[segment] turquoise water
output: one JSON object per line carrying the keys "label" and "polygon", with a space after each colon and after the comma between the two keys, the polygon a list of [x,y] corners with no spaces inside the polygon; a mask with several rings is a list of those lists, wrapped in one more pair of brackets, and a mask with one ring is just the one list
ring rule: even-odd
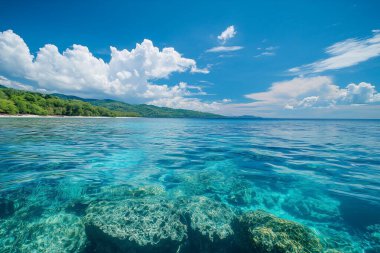
{"label": "turquoise water", "polygon": [[[372,120],[207,120],[185,119],[88,119],[70,118],[22,119],[0,118],[0,252],[108,252],[95,248],[88,236],[88,228],[85,221],[97,207],[108,203],[107,215],[118,209],[119,205],[140,208],[140,202],[146,204],[154,214],[160,209],[160,215],[166,219],[165,209],[180,209],[184,205],[171,204],[190,199],[192,210],[198,210],[201,215],[211,209],[217,211],[221,205],[237,214],[261,209],[282,218],[300,223],[308,227],[318,236],[326,252],[380,252],[380,121]],[[221,217],[213,216],[217,221],[205,229],[215,229],[215,235],[232,233],[224,222],[226,212],[221,211]],[[127,211],[123,219],[136,226],[133,235],[146,226],[144,232],[151,227],[142,217],[130,220]],[[168,237],[189,236],[179,234],[184,224],[170,219],[168,230],[176,228],[177,233]],[[144,217],[149,218],[150,212],[145,212]],[[118,220],[107,216],[112,222]],[[148,238],[144,245],[150,245]]]}

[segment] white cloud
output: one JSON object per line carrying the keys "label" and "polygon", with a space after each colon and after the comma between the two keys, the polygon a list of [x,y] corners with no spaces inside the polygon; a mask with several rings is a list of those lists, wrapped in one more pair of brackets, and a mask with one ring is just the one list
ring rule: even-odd
{"label": "white cloud", "polygon": [[317,76],[315,77],[300,77],[285,81],[273,83],[269,90],[264,92],[248,94],[246,97],[257,101],[247,104],[249,106],[285,108],[286,109],[309,108],[322,108],[343,105],[371,104],[380,102],[380,94],[376,91],[374,86],[368,83],[362,82],[358,84],[348,84],[345,88],[341,88],[333,83],[332,79],[327,76]]}
{"label": "white cloud", "polygon": [[[22,79],[31,85],[34,90],[44,90],[50,92],[59,92],[86,97],[111,97],[126,101],[132,100],[140,102],[147,102],[159,99],[174,100],[170,103],[176,107],[188,108],[194,106],[194,101],[187,97],[192,95],[192,87],[181,83],[170,87],[166,85],[159,85],[152,83],[157,79],[168,78],[172,73],[189,71],[193,73],[209,73],[208,68],[198,68],[194,59],[185,58],[173,48],[169,47],[161,50],[153,45],[152,41],[146,39],[140,44],[136,44],[135,48],[129,51],[127,49],[121,50],[111,47],[111,60],[107,62],[95,57],[86,46],[77,45],[65,50],[61,53],[55,45],[49,44],[42,47],[35,56],[31,54],[29,48],[22,38],[12,31],[0,32],[0,74],[8,77]],[[197,100],[199,109],[203,104],[206,111],[210,104]],[[8,80],[8,86],[16,87],[16,83]],[[177,106],[176,101],[181,101]],[[190,102],[187,106],[185,101]]]}
{"label": "white cloud", "polygon": [[233,38],[237,33],[235,30],[234,26],[232,25],[228,27],[217,37],[218,39],[219,40],[220,40],[222,44],[226,43],[229,39]]}
{"label": "white cloud", "polygon": [[278,47],[270,46],[269,47],[263,48],[257,48],[258,51],[262,51],[257,55],[255,56],[256,58],[264,56],[272,56],[276,55],[276,51]]}
{"label": "white cloud", "polygon": [[218,37],[219,42],[223,45],[221,46],[216,46],[206,50],[206,52],[211,53],[230,52],[237,51],[243,49],[243,47],[241,46],[223,46],[228,40],[234,37],[237,33],[235,30],[234,26],[230,26],[226,28],[226,30],[221,33]]}
{"label": "white cloud", "polygon": [[162,98],[151,101],[149,104],[158,106],[174,108],[184,108],[192,110],[203,111],[214,112],[220,109],[220,107],[224,104],[221,102],[216,102],[216,101],[208,103],[202,102],[200,99],[196,98],[192,98],[177,96],[170,98]]}
{"label": "white cloud", "polygon": [[18,89],[27,90],[31,91],[35,89],[32,86],[23,84],[23,83],[11,80],[5,77],[0,75],[0,85],[3,85],[11,88]]}
{"label": "white cloud", "polygon": [[216,53],[221,52],[226,52],[237,51],[243,49],[243,47],[239,46],[218,46],[207,50],[206,52]]}
{"label": "white cloud", "polygon": [[178,85],[172,86],[170,87],[166,85],[153,85],[149,84],[147,91],[141,95],[145,98],[166,98],[182,97],[196,95],[206,95],[206,94],[202,89],[201,87],[197,86],[188,85],[188,84],[184,82],[180,82]]}
{"label": "white cloud", "polygon": [[159,98],[149,102],[149,104],[160,106],[175,108],[184,108],[193,110],[206,111],[214,111],[219,110],[222,105],[229,102],[224,100],[220,101],[206,102],[201,101],[199,98],[190,97],[188,96],[201,95],[207,95],[202,89],[201,87],[188,85],[187,83],[181,82],[177,86],[169,87],[165,85],[157,86],[159,85],[151,86],[145,96],[150,98],[152,93],[157,98],[156,94],[160,94]]}
{"label": "white cloud", "polygon": [[206,66],[208,67],[202,68],[197,68],[196,66],[192,67],[190,72],[193,73],[199,73],[206,74],[210,73],[210,70],[209,69],[211,65]]}
{"label": "white cloud", "polygon": [[375,57],[380,56],[380,32],[377,30],[373,30],[373,36],[369,38],[361,39],[352,38],[333,44],[324,51],[331,57],[321,60],[317,61],[313,63],[304,65],[290,69],[289,68],[289,72],[298,74],[317,73],[323,72],[329,70],[335,70],[344,68],[356,65],[360,63],[368,60]]}
{"label": "white cloud", "polygon": [[357,85],[353,83],[349,84],[346,88],[341,90],[341,96],[338,101],[342,104],[361,104],[376,103],[380,102],[380,93],[379,93],[375,90],[375,86],[372,85],[368,83],[362,82],[358,84]]}
{"label": "white cloud", "polygon": [[277,53],[269,51],[265,51],[255,56],[257,59],[257,57],[266,56],[273,56]]}
{"label": "white cloud", "polygon": [[0,70],[7,73],[12,73],[15,75],[23,75],[30,72],[32,67],[33,56],[30,53],[29,49],[25,43],[22,38],[15,34],[11,30],[7,30],[9,31],[0,32]]}

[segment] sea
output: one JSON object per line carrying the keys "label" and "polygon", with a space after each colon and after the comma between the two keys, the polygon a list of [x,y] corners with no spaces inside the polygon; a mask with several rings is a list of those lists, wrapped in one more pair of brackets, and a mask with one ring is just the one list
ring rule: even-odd
{"label": "sea", "polygon": [[[186,249],[184,241],[203,241],[193,244],[191,252],[226,252],[220,247],[234,241],[234,222],[243,214],[260,210],[274,217],[299,224],[317,237],[323,248],[322,252],[380,252],[380,120],[262,119],[177,119],[129,118],[0,118],[0,252],[162,252],[181,252]],[[308,252],[303,250],[278,251],[268,244],[266,249],[256,252]]]}

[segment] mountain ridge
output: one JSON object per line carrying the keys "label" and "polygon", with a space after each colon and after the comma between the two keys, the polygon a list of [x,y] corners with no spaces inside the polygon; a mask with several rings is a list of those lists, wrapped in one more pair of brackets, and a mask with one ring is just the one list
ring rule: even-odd
{"label": "mountain ridge", "polygon": [[118,117],[140,117],[163,118],[225,118],[225,116],[216,114],[191,110],[170,108],[144,104],[134,105],[110,99],[87,99],[75,96],[60,94],[59,93],[47,94],[36,92],[20,90],[0,85],[0,114],[25,114],[48,115],[79,116],[95,116]]}
{"label": "mountain ridge", "polygon": [[55,93],[51,95],[59,97],[63,99],[75,99],[90,103],[95,106],[100,106],[111,110],[123,112],[131,112],[140,114],[142,117],[161,118],[217,118],[225,118],[225,116],[211,113],[197,111],[193,110],[181,109],[177,109],[166,107],[160,107],[152,105],[144,104],[131,104],[111,99],[88,99],[75,96],[61,94],[59,93]]}

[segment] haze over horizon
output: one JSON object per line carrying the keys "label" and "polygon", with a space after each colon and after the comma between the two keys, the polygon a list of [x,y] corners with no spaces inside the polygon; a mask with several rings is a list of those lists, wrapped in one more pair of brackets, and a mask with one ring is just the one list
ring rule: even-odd
{"label": "haze over horizon", "polygon": [[130,103],[143,103],[167,107],[189,109],[228,115],[252,115],[264,117],[315,118],[380,118],[380,20],[378,13],[380,1],[335,1],[331,3],[293,0],[283,3],[275,1],[261,2],[207,2],[195,1],[187,4],[171,1],[146,3],[114,1],[93,3],[89,1],[33,2],[16,0],[12,1],[3,1],[0,10],[0,84],[14,88],[52,93],[60,93],[88,98],[108,98]]}

